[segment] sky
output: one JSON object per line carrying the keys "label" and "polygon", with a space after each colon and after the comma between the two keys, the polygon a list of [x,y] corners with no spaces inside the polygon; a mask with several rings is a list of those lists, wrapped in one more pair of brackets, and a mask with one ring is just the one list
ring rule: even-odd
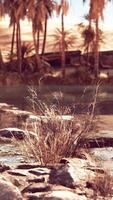
{"label": "sky", "polygon": [[[69,12],[67,17],[65,19],[65,23],[68,24],[76,24],[80,23],[84,21],[84,16],[88,13],[89,7],[89,0],[87,0],[87,3],[83,4],[83,0],[69,0],[70,6]],[[101,23],[103,27],[103,28],[113,30],[113,2],[109,2],[109,4],[108,2],[104,11],[104,22],[101,22]],[[56,21],[53,21],[57,23],[59,19],[55,18]],[[57,0],[59,1],[61,0]]]}

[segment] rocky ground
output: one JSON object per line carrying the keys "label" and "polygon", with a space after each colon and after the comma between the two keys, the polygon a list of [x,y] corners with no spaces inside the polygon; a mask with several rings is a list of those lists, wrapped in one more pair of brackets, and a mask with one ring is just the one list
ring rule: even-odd
{"label": "rocky ground", "polygon": [[[104,176],[104,170],[97,168],[94,163],[90,161],[82,159],[75,158],[73,159],[62,159],[60,164],[49,166],[41,166],[36,163],[32,164],[31,163],[23,164],[11,167],[3,165],[0,165],[0,169],[1,173],[0,178],[0,186],[1,190],[0,197],[1,200],[19,200],[23,199],[32,200],[81,200],[94,199],[98,195],[97,199],[101,199],[102,191],[98,189],[97,185],[95,184],[94,179],[98,174],[99,178]],[[106,200],[111,198],[106,191]],[[104,181],[103,186],[104,188]]]}
{"label": "rocky ground", "polygon": [[[78,156],[74,158],[64,158],[57,164],[44,166],[39,164],[38,162],[30,163],[24,160],[24,163],[13,163],[7,164],[3,162],[0,162],[0,200],[61,200],[88,200],[92,199],[96,200],[104,199],[109,200],[113,199],[113,172],[112,168],[113,164],[112,151],[111,152],[111,156],[108,160],[104,159],[102,161],[102,157],[100,154],[101,160],[97,159],[92,156],[92,150],[96,149],[102,150],[106,147],[105,151],[108,149],[113,147],[113,131],[112,116],[99,116],[99,120],[98,127],[99,131],[95,135],[85,138],[83,142],[88,147],[86,152],[86,149],[82,149],[82,153],[78,152]],[[20,142],[26,137],[26,123],[29,124],[27,128],[31,131],[31,136],[33,136],[32,127],[31,125],[33,121],[38,120],[45,120],[45,118],[36,116],[29,112],[19,110],[13,107],[6,104],[0,104],[0,142],[1,146],[5,141],[11,143],[13,136]],[[63,116],[64,120],[70,120],[72,116]],[[1,149],[0,154],[1,156]]]}

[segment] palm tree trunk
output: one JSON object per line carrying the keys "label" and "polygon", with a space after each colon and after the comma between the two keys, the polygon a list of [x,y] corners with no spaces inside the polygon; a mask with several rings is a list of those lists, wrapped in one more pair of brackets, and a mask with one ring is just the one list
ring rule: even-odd
{"label": "palm tree trunk", "polygon": [[32,24],[32,32],[33,40],[35,51],[36,60],[37,68],[39,68],[40,63],[40,59],[39,52],[37,46],[36,31],[35,33],[33,22]]}
{"label": "palm tree trunk", "polygon": [[15,33],[16,29],[15,23],[14,21],[13,28],[12,38],[11,45],[11,50],[10,57],[10,61],[12,61],[14,48],[15,37]]}
{"label": "palm tree trunk", "polygon": [[96,77],[98,77],[99,71],[99,19],[97,18],[95,22],[96,33],[95,46],[95,67],[94,65],[95,69],[95,73]]}
{"label": "palm tree trunk", "polygon": [[16,22],[16,48],[17,60],[18,58],[18,27]]}
{"label": "palm tree trunk", "polygon": [[89,61],[89,45],[88,43],[86,51],[87,59],[86,58],[87,65],[88,67]]}
{"label": "palm tree trunk", "polygon": [[1,50],[0,48],[0,69],[4,70],[4,63]]}
{"label": "palm tree trunk", "polygon": [[[89,56],[90,48],[90,44],[88,43],[86,51],[87,57],[87,67],[89,63],[89,59],[90,55]],[[90,16],[89,17],[89,22],[88,29],[91,30],[91,25],[92,27]]]}
{"label": "palm tree trunk", "polygon": [[40,41],[40,32],[38,28],[37,33],[37,52],[39,56],[39,49],[40,43],[39,45]]}
{"label": "palm tree trunk", "polygon": [[19,73],[23,72],[22,71],[22,56],[21,53],[22,55],[21,50],[21,34],[20,25],[20,21],[18,21],[17,24],[17,59],[18,61]]}
{"label": "palm tree trunk", "polygon": [[47,16],[46,14],[44,25],[44,36],[43,40],[42,51],[41,55],[43,56],[45,51],[46,40],[47,36]]}
{"label": "palm tree trunk", "polygon": [[[62,10],[61,19],[61,23],[62,37],[62,43],[61,47],[62,45],[61,59],[62,73],[62,77],[65,78],[65,40],[64,36],[65,38],[64,31],[64,14]],[[62,4],[63,2],[63,0],[62,0]]]}

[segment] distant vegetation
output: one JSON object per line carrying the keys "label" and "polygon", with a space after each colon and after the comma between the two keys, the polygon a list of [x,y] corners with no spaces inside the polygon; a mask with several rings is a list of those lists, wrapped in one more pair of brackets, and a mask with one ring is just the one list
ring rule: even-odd
{"label": "distant vegetation", "polygon": [[[53,46],[58,49],[59,52],[61,52],[61,58],[62,76],[65,80],[66,73],[65,69],[66,63],[66,51],[68,51],[70,47],[76,47],[76,31],[73,35],[69,29],[69,31],[65,30],[65,20],[64,16],[68,15],[70,7],[68,0],[59,0],[59,4],[57,0],[0,0],[0,15],[2,19],[8,14],[10,21],[9,27],[12,27],[12,35],[11,46],[10,51],[8,55],[8,63],[5,65],[3,61],[2,52],[0,54],[0,66],[2,70],[10,70],[15,68],[20,74],[26,70],[26,69],[31,72],[35,71],[42,72],[42,66],[48,67],[47,62],[44,62],[45,48],[46,43],[47,39],[48,27],[48,19],[53,17],[53,14],[59,15],[61,22],[61,28],[56,30],[53,34],[54,38],[54,42]],[[99,23],[100,19],[103,19],[103,12],[106,5],[110,0],[106,1],[107,0],[100,0],[96,1],[90,0],[89,12],[88,12],[86,17],[88,21],[88,26],[85,26],[82,24],[79,25],[81,35],[83,39],[83,45],[82,47],[87,54],[87,63],[89,58],[89,53],[92,52],[93,58],[93,68],[94,76],[98,78],[99,70],[99,48],[100,44],[103,40],[102,33],[99,28]],[[32,34],[33,42],[29,44],[22,41],[21,24],[21,20],[25,20],[26,18],[31,22],[32,26]],[[43,34],[43,40],[41,45],[40,43],[40,35]],[[88,1],[83,0],[83,4]],[[77,1],[74,5],[76,6]],[[41,48],[41,54],[39,50],[40,50]]]}

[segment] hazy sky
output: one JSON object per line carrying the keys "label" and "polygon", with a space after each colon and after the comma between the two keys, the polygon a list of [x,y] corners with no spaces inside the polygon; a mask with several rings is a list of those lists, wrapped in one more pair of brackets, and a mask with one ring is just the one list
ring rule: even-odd
{"label": "hazy sky", "polygon": [[[89,0],[86,1],[88,2],[83,5],[83,0],[69,0],[70,4],[70,7],[68,17],[67,16],[65,22],[73,24],[80,23],[82,21],[84,21],[84,15],[88,13],[89,7]],[[108,4],[107,2],[106,9],[104,11],[104,20],[103,25],[104,27],[109,29],[113,29],[113,2],[109,2]],[[61,0],[57,0],[59,1]]]}

